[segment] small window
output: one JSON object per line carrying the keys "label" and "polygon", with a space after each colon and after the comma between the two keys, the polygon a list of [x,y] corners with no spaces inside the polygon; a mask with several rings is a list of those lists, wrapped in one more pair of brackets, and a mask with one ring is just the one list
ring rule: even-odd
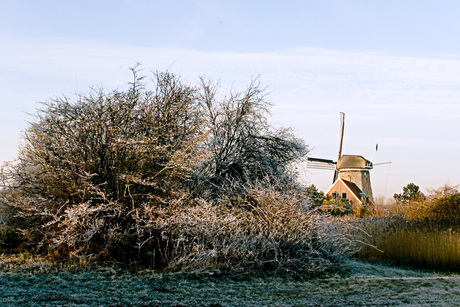
{"label": "small window", "polygon": [[333,194],[332,192],[332,197],[334,198],[338,198],[338,193],[334,192]]}
{"label": "small window", "polygon": [[347,198],[347,193],[342,193],[342,199],[346,200]]}

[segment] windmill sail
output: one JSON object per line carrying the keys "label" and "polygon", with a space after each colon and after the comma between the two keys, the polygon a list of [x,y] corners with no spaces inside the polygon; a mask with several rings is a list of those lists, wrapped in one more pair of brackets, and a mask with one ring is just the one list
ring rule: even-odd
{"label": "windmill sail", "polygon": [[[339,150],[338,157],[337,161],[339,161],[342,155],[343,139],[344,133],[345,117],[345,113],[341,112],[340,113],[340,137]],[[338,171],[336,168],[335,170],[332,184],[333,183],[337,180],[338,175]]]}
{"label": "windmill sail", "polygon": [[335,162],[332,160],[316,158],[308,157],[307,160],[307,168],[316,169],[335,170],[336,168],[336,162]]}

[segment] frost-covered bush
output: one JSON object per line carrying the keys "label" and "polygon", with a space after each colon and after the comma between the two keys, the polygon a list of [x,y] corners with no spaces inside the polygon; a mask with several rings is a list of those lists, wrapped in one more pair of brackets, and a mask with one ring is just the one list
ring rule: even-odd
{"label": "frost-covered bush", "polygon": [[296,179],[291,164],[307,154],[307,147],[287,129],[274,129],[268,122],[268,104],[258,82],[252,82],[244,92],[219,97],[216,86],[204,80],[197,86],[190,86],[169,72],[154,72],[151,84],[134,68],[132,81],[127,90],[108,91],[97,89],[75,98],[55,98],[42,103],[26,131],[18,160],[4,166],[1,171],[2,192],[0,196],[0,208],[7,213],[5,228],[17,234],[27,248],[56,258],[103,259],[116,260],[175,271],[203,269],[231,270],[257,268],[285,269],[318,272],[326,270],[335,257],[346,249],[342,237],[326,235],[313,215],[299,209],[304,194]]}
{"label": "frost-covered bush", "polygon": [[210,133],[209,141],[206,145],[212,153],[211,157],[203,164],[198,175],[207,183],[202,195],[210,195],[215,198],[223,195],[243,193],[248,185],[261,184],[268,186],[278,185],[282,188],[296,186],[295,170],[291,169],[292,162],[297,161],[306,155],[308,151],[303,141],[295,137],[291,129],[285,128],[276,129],[268,122],[270,105],[267,101],[264,91],[256,80],[250,83],[245,91],[219,98],[218,88],[214,83],[201,79],[203,114],[206,126]]}
{"label": "frost-covered bush", "polygon": [[210,273],[229,272],[246,274],[251,271],[267,272],[272,271],[291,274],[320,274],[335,270],[344,256],[356,252],[346,234],[339,232],[338,222],[318,213],[306,212],[298,206],[302,201],[296,191],[282,192],[263,186],[253,186],[248,189],[246,199],[239,199],[238,206],[224,206],[230,202],[226,199],[220,199],[221,206],[199,201],[196,206],[183,207],[165,215],[159,222],[164,235],[163,239],[171,246],[168,264],[168,269],[174,271],[184,271],[194,273],[206,272]]}
{"label": "frost-covered bush", "polygon": [[137,225],[142,225],[138,212],[142,207],[166,207],[170,201],[185,198],[186,182],[194,168],[201,163],[207,152],[200,144],[206,136],[201,117],[197,90],[183,83],[171,73],[154,73],[153,89],[147,89],[137,70],[133,69],[134,79],[127,91],[114,91],[94,90],[88,95],[79,95],[74,100],[66,97],[52,99],[43,103],[25,133],[18,161],[2,170],[4,189],[3,205],[11,208],[18,213],[14,221],[28,242],[39,250],[48,251],[52,250],[66,256],[79,254],[110,257],[115,254],[129,258],[133,248],[144,235]]}

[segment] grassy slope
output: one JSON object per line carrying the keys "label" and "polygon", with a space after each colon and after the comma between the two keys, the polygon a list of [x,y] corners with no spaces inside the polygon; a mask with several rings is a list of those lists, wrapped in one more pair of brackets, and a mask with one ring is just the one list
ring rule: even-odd
{"label": "grassy slope", "polygon": [[169,275],[160,275],[152,273],[132,274],[125,271],[99,267],[89,270],[72,272],[68,270],[62,271],[42,261],[30,260],[12,262],[4,257],[0,259],[0,306],[17,305],[57,305],[78,306],[93,305],[130,306],[155,305],[191,306],[260,306],[277,305],[281,306],[304,305],[328,306],[373,305],[419,305],[454,306],[460,303],[460,274],[439,274],[427,272],[401,269],[352,261],[348,262],[351,269],[347,276],[332,276],[307,280],[297,280],[286,278],[255,278],[240,281],[216,278],[182,279]]}

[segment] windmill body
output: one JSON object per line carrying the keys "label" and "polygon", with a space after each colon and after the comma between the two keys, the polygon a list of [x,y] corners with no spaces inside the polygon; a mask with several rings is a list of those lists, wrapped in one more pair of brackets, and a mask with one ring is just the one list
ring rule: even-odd
{"label": "windmill body", "polygon": [[369,200],[373,202],[373,196],[370,178],[370,171],[373,167],[372,162],[359,155],[343,155],[338,161],[336,166],[338,173],[338,177],[353,183],[356,184]]}
{"label": "windmill body", "polygon": [[344,130],[344,124],[345,114],[341,112],[341,126],[339,152],[337,163],[331,160],[309,157],[307,160],[307,167],[312,168],[319,169],[334,170],[333,182],[331,188],[326,192],[326,196],[338,197],[350,201],[353,205],[353,212],[358,215],[364,204],[368,202],[374,203],[369,171],[373,168],[373,163],[360,155],[342,155],[342,150]]}

